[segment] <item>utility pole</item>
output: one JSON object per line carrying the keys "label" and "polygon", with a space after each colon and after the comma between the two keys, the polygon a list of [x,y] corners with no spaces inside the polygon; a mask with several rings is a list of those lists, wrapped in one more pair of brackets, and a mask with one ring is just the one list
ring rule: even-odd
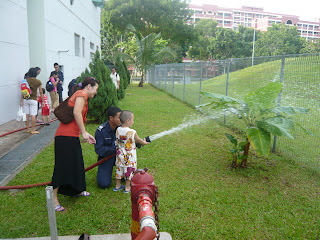
{"label": "utility pole", "polygon": [[255,36],[256,30],[255,32],[256,28],[256,19],[254,19],[254,29],[253,40],[253,44],[252,59],[252,67],[254,64],[254,58],[255,44]]}

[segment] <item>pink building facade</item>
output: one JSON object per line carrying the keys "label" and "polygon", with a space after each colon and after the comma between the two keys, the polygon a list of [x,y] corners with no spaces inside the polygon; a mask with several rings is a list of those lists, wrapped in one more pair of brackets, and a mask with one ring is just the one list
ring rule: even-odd
{"label": "pink building facade", "polygon": [[231,29],[236,29],[240,25],[247,27],[251,27],[261,31],[267,31],[268,26],[269,28],[274,23],[284,23],[288,25],[296,26],[300,36],[308,40],[315,40],[320,38],[320,21],[313,22],[300,20],[298,16],[284,14],[265,12],[263,8],[254,7],[246,6],[242,6],[241,9],[231,8],[222,8],[215,5],[211,5],[205,4],[201,5],[189,4],[189,8],[193,10],[193,15],[190,17],[189,24],[193,24],[202,19],[213,19],[218,22],[218,26]]}

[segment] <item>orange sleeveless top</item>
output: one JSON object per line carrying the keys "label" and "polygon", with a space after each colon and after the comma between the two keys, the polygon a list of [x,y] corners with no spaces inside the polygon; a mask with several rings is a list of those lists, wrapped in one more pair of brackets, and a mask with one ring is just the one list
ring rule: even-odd
{"label": "orange sleeveless top", "polygon": [[[60,124],[57,130],[56,131],[55,136],[62,136],[79,137],[81,132],[79,127],[74,118],[73,121],[71,123],[67,124],[60,123]],[[83,121],[84,123],[85,124],[87,120],[86,117],[88,110],[88,97],[85,91],[83,90],[77,90],[69,99],[68,104],[70,107],[74,107],[75,103],[77,97],[84,97],[85,99],[85,104],[82,110]]]}

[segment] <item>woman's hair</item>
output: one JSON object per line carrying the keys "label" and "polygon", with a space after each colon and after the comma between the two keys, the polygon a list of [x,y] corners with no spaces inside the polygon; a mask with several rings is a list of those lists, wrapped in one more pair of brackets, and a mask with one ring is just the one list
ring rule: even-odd
{"label": "woman's hair", "polygon": [[29,77],[28,71],[26,74],[25,72],[24,79],[30,78]]}
{"label": "woman's hair", "polygon": [[98,85],[98,81],[93,77],[86,77],[88,78],[84,78],[86,79],[81,83],[74,85],[72,89],[72,94],[76,92],[76,91],[80,89],[84,89],[87,85],[91,85],[92,87],[96,85],[97,83]]}
{"label": "woman's hair", "polygon": [[53,71],[50,73],[50,77],[52,77],[53,75],[57,75],[59,74],[55,71]]}
{"label": "woman's hair", "polygon": [[36,77],[37,76],[37,72],[36,68],[30,68],[28,72],[28,76],[31,77]]}
{"label": "woman's hair", "polygon": [[88,85],[90,84],[92,87],[96,85],[97,83],[98,85],[98,81],[93,77],[86,77],[84,81],[82,83],[81,89],[83,89]]}
{"label": "woman's hair", "polygon": [[45,93],[45,88],[42,88],[42,91],[44,95]]}

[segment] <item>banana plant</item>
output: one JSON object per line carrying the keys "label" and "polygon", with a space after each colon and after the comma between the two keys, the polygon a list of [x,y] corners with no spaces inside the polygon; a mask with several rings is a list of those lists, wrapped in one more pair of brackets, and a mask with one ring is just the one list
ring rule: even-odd
{"label": "banana plant", "polygon": [[[309,110],[305,108],[289,106],[276,106],[276,100],[282,88],[282,83],[278,82],[272,82],[254,91],[250,92],[241,100],[218,94],[206,92],[200,92],[205,96],[214,100],[210,103],[199,106],[203,108],[207,107],[232,113],[237,115],[239,119],[243,120],[245,124],[245,129],[242,130],[245,134],[245,141],[238,144],[236,138],[229,134],[226,136],[235,147],[231,151],[237,159],[233,162],[236,168],[238,165],[238,160],[241,160],[240,166],[246,167],[250,147],[251,145],[258,154],[266,155],[270,153],[271,135],[282,136],[292,139],[294,139],[290,131],[293,130],[295,125],[303,129],[304,133],[311,133],[292,119],[291,116],[295,114],[306,114]],[[243,151],[243,155],[239,155],[241,151]]]}

